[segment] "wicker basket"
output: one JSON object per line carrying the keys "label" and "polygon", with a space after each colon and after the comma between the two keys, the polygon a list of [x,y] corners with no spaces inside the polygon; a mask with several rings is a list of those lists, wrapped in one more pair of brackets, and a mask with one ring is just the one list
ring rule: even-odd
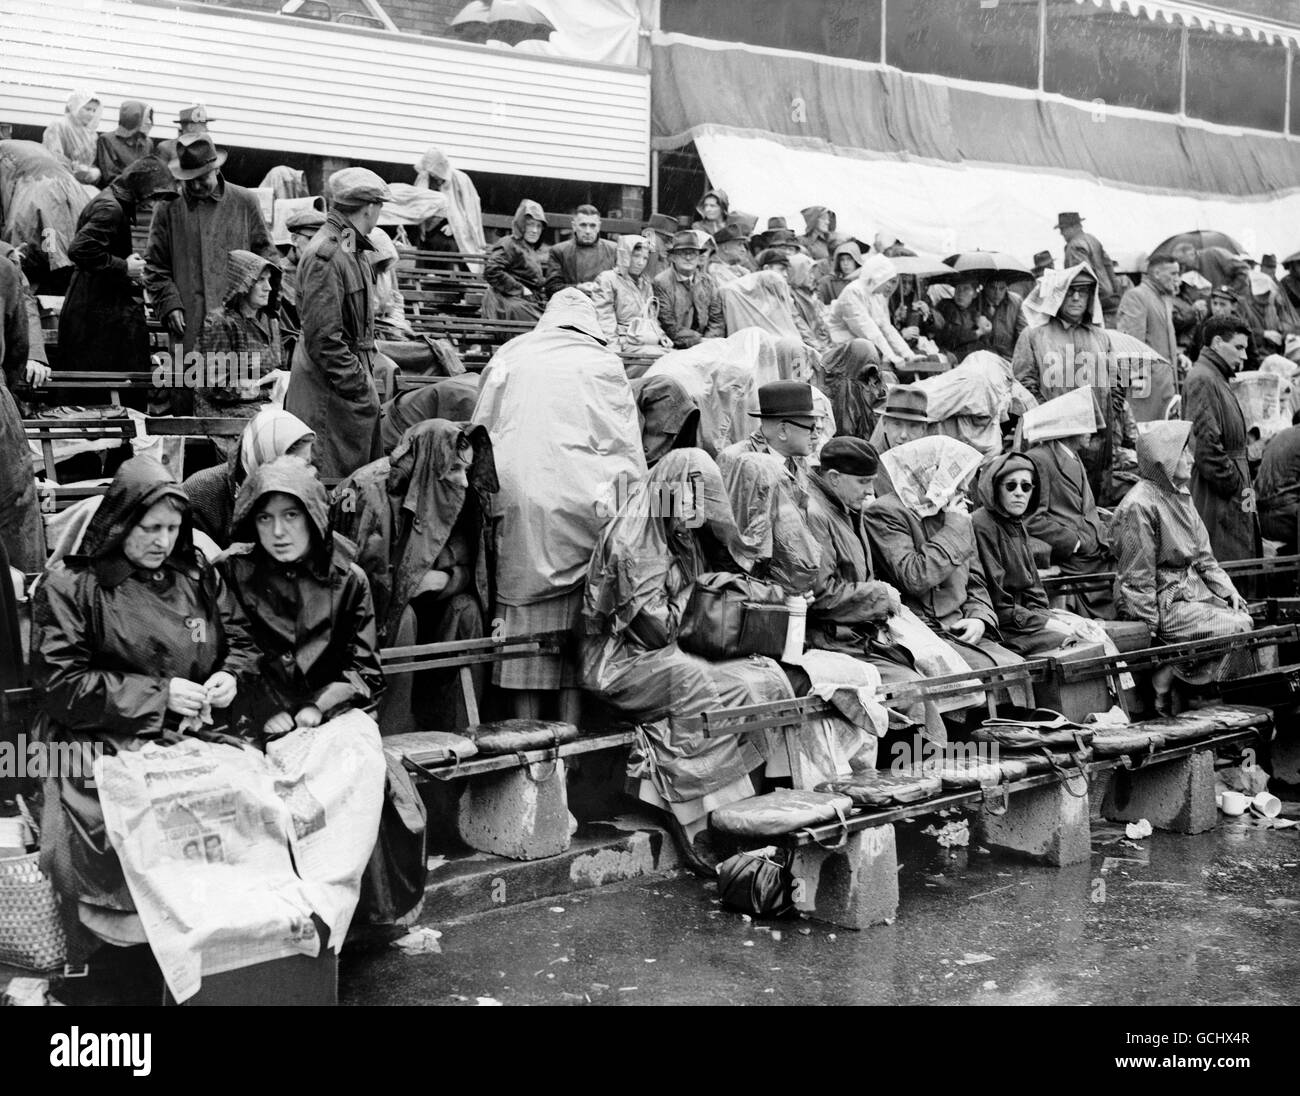
{"label": "wicker basket", "polygon": [[[66,958],[66,941],[54,886],[39,868],[39,852],[0,860],[0,963],[42,973],[62,968]],[[33,832],[37,832],[21,802],[23,814]]]}

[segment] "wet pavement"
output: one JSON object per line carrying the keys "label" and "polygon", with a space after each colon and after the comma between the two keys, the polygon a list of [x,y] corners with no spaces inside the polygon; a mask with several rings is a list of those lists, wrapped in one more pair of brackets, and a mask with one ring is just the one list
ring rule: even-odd
{"label": "wet pavement", "polygon": [[1057,870],[984,854],[977,849],[943,849],[920,831],[926,822],[898,826],[901,900],[896,923],[858,932],[801,920],[754,922],[719,907],[714,886],[688,875],[622,884],[440,925],[442,954],[407,954],[393,948],[342,957],[342,1004],[1082,1004],[1300,1004],[1300,829],[1270,830],[1239,818],[1197,837],[1163,834],[1128,843],[1122,827],[1094,821],[1092,863]]}

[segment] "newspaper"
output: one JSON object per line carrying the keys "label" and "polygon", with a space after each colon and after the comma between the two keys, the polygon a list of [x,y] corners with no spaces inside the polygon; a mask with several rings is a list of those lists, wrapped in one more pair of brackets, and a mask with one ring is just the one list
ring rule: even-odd
{"label": "newspaper", "polygon": [[108,833],[151,947],[172,995],[181,1003],[198,992],[203,976],[299,954],[318,956],[321,942],[311,918],[315,912],[331,928],[330,943],[339,948],[359,895],[359,881],[376,839],[383,784],[383,764],[376,723],[363,713],[350,712],[315,729],[300,730],[273,744],[274,758],[253,749],[191,739],[170,746],[154,745],[97,759],[94,770]]}
{"label": "newspaper", "polygon": [[923,437],[887,450],[881,454],[881,459],[899,498],[920,517],[935,515],[948,504],[978,467],[983,455],[972,447],[949,436],[938,435]]}
{"label": "newspaper", "polygon": [[1040,441],[1092,434],[1097,430],[1095,404],[1092,387],[1080,387],[1031,409],[1024,414],[1023,427],[1025,441],[1030,444]]}

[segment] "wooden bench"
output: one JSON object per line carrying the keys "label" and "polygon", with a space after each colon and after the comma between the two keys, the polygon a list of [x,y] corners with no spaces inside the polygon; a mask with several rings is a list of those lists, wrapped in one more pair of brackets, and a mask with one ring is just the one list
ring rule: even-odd
{"label": "wooden bench", "polygon": [[113,417],[96,417],[53,419],[29,419],[22,422],[28,440],[41,442],[45,475],[49,480],[58,481],[53,441],[116,441],[120,444],[126,444],[142,432],[153,436],[238,439],[247,423],[247,419],[187,417],[151,417],[136,419],[124,415]]}
{"label": "wooden bench", "polygon": [[[1049,597],[1111,590],[1117,578],[1117,573],[1108,571],[1082,575],[1054,575],[1042,579],[1045,590]],[[1229,561],[1220,565],[1232,578],[1300,574],[1300,555]]]}

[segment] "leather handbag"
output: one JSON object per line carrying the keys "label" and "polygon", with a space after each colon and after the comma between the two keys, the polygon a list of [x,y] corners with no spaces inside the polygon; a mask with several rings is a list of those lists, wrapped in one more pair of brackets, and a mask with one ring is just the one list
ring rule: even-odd
{"label": "leather handbag", "polygon": [[741,852],[718,864],[718,894],[725,907],[757,917],[783,917],[793,912],[793,879],[788,859],[779,860],[757,852]]}
{"label": "leather handbag", "polygon": [[779,657],[784,648],[786,616],[783,591],[778,587],[739,575],[721,572],[705,572],[697,577],[678,634],[678,643],[682,650],[713,660],[742,657],[753,654]]}

